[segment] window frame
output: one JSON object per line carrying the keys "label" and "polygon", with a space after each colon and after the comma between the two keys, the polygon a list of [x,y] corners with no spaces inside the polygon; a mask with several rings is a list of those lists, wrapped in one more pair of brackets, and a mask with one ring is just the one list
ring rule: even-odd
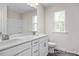
{"label": "window frame", "polygon": [[[66,25],[65,27],[66,21],[66,11],[64,10],[58,10],[60,11],[55,11],[54,14],[54,32],[61,33],[65,33],[66,31]],[[57,25],[56,27],[57,24],[56,23],[57,21],[55,19],[55,13],[59,12],[57,13],[62,12],[64,12],[64,20],[59,22],[63,22],[64,24],[63,30],[64,29],[62,32],[60,28],[58,32],[56,29]]]}

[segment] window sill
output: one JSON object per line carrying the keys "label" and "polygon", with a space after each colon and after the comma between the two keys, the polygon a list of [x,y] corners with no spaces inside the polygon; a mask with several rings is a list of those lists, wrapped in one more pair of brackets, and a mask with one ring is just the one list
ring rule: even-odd
{"label": "window sill", "polygon": [[53,32],[51,33],[62,34],[68,34],[68,32]]}

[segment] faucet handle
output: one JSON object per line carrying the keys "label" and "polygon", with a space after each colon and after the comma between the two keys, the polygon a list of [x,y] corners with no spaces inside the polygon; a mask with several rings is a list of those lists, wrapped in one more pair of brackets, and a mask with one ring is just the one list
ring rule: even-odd
{"label": "faucet handle", "polygon": [[2,32],[0,32],[0,35],[2,35]]}

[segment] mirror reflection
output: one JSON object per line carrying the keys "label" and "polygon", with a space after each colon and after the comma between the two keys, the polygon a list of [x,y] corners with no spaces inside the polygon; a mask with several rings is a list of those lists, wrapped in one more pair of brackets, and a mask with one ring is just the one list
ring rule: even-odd
{"label": "mirror reflection", "polygon": [[5,4],[0,4],[0,38],[3,40],[7,40],[11,37],[10,36],[14,35],[12,36],[16,36],[26,34],[33,34],[33,32],[36,32],[37,26],[35,25],[33,25],[33,21],[35,16],[37,16],[37,13],[35,4],[30,3],[32,4],[28,3],[30,4],[26,3],[3,3]]}

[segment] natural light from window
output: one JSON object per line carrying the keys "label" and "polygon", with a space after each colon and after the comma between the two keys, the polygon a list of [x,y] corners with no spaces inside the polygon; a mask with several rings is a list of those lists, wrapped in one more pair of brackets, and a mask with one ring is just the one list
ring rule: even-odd
{"label": "natural light from window", "polygon": [[55,32],[65,32],[65,10],[61,10],[63,11],[58,11],[54,13],[55,26]]}
{"label": "natural light from window", "polygon": [[33,16],[33,31],[37,31],[37,24],[38,26],[37,20],[37,16]]}

